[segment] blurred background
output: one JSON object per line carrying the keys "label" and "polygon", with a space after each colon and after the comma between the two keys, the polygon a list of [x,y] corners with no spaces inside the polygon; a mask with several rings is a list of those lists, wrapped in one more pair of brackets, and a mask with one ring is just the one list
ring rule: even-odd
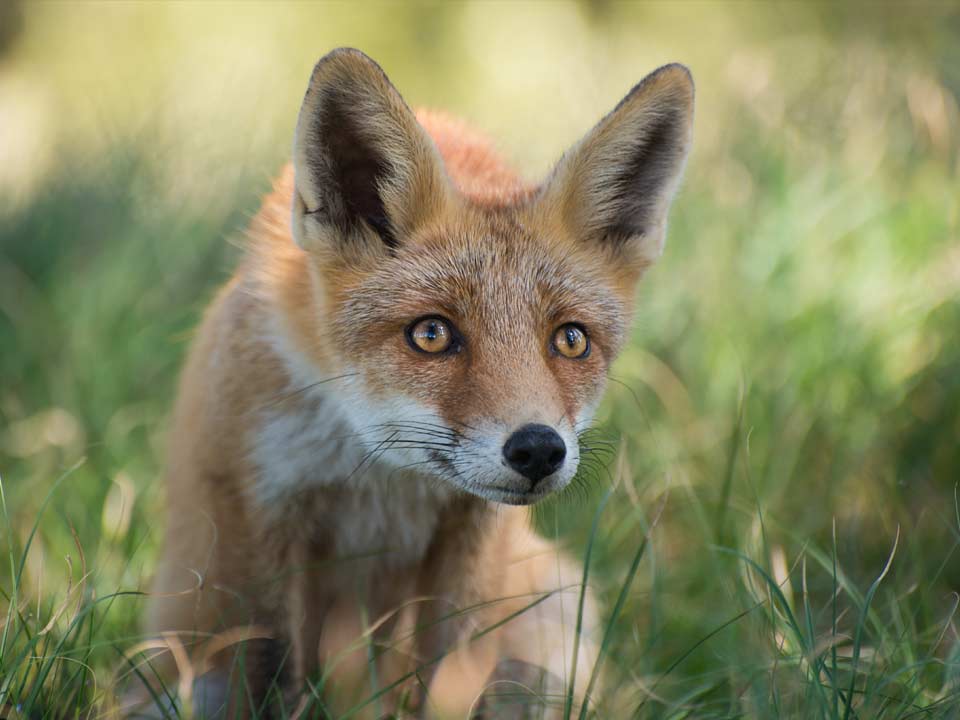
{"label": "blurred background", "polygon": [[[582,556],[600,498],[612,486],[593,544],[590,575],[612,609],[646,533],[649,541],[611,629],[600,717],[768,717],[835,716],[849,704],[857,717],[956,716],[960,659],[955,612],[960,583],[960,181],[960,10],[956,3],[493,3],[26,3],[0,2],[0,472],[4,501],[0,608],[7,618],[0,650],[0,703],[45,697],[50,706],[99,707],[124,649],[137,641],[142,599],[111,594],[146,587],[162,529],[162,490],[157,482],[175,379],[197,317],[239,257],[236,241],[289,152],[296,114],[313,63],[334,46],[355,45],[379,61],[411,105],[448,109],[488,133],[529,179],[536,179],[640,78],[666,61],[687,63],[698,85],[694,151],[674,209],[665,257],[641,284],[633,341],[614,367],[598,424],[620,451],[576,492],[540,511],[540,524]],[[900,534],[884,581],[871,590]]]}

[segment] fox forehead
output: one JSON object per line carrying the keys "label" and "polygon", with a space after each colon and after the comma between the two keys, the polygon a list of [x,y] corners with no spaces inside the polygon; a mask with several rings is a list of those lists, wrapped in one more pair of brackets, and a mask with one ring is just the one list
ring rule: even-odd
{"label": "fox forehead", "polygon": [[358,322],[384,327],[407,323],[426,314],[439,314],[455,322],[463,332],[485,331],[490,342],[517,344],[518,337],[538,337],[563,323],[576,322],[587,325],[612,356],[620,345],[629,314],[629,298],[623,297],[617,282],[600,258],[575,244],[525,222],[515,213],[501,210],[471,213],[469,220],[443,223],[425,230],[396,250],[394,256],[339,290],[333,306],[351,334],[357,331]]}

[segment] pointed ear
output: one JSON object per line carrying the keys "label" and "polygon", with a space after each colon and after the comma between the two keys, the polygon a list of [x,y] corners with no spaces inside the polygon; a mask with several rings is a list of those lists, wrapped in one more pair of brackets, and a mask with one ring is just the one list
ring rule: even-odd
{"label": "pointed ear", "polygon": [[678,185],[691,142],[694,95],[694,87],[689,71],[683,65],[671,64],[656,70],[635,86],[610,114],[605,117],[575,146],[565,154],[544,186],[540,199],[546,212],[558,213],[569,230],[583,242],[597,243],[623,261],[641,268],[653,262],[662,251],[670,202]]}
{"label": "pointed ear", "polygon": [[293,161],[295,177],[292,225],[294,239],[302,248],[344,250],[349,245],[359,252],[393,251],[416,226],[430,217],[442,204],[449,189],[440,157],[433,143],[380,67],[366,55],[354,49],[335,49],[316,64],[299,114],[294,143]]}

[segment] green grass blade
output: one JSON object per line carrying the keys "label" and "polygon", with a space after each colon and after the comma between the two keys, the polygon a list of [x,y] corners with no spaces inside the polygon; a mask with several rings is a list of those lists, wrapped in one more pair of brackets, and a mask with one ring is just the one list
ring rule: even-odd
{"label": "green grass blade", "polygon": [[569,720],[572,713],[580,642],[582,631],[583,613],[589,577],[589,571],[593,548],[599,526],[600,518],[607,503],[612,495],[612,488],[607,490],[601,499],[596,509],[586,547],[578,606],[575,634],[570,673],[564,710],[564,720]]}

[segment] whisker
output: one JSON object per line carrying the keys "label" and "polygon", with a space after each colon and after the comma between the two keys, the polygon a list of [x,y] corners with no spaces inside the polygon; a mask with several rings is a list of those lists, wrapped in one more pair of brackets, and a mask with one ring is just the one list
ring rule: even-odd
{"label": "whisker", "polygon": [[644,409],[639,396],[632,386],[631,386],[626,382],[608,373],[607,378],[611,381],[623,387],[629,391],[638,407],[643,411]]}
{"label": "whisker", "polygon": [[416,424],[404,422],[391,422],[382,424],[380,427],[387,428],[401,428],[410,430],[424,434],[429,435],[448,438],[453,438],[461,435],[455,431],[444,429],[440,426],[436,429],[428,427],[421,427]]}
{"label": "whisker", "polygon": [[321,385],[338,380],[356,376],[359,373],[353,372],[331,377],[311,383],[307,385],[291,391],[286,391],[275,396],[265,403],[265,407],[271,407],[274,405],[306,392]]}
{"label": "whisker", "polygon": [[422,461],[411,463],[394,468],[388,475],[388,480],[391,480],[396,473],[407,470],[411,468],[423,465],[429,464],[433,461],[427,460]]}
{"label": "whisker", "polygon": [[358,464],[354,469],[347,477],[344,482],[346,482],[353,478],[356,473],[363,467],[366,462],[378,452],[381,448],[389,443],[393,436],[381,441],[370,451],[364,455]]}

